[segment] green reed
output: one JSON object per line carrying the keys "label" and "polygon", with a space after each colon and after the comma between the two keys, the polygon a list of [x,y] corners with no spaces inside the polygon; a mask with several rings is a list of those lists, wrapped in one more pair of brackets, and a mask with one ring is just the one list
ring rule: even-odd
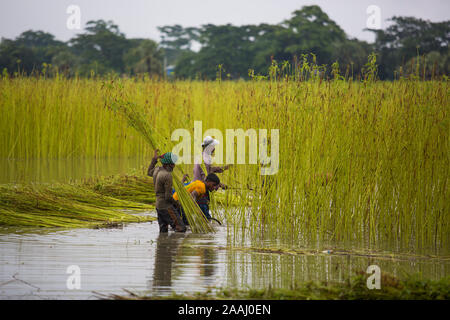
{"label": "green reed", "polygon": [[119,156],[126,157],[144,154],[147,149],[146,145],[142,138],[127,128],[126,124],[119,121],[109,112],[101,107],[104,102],[101,93],[101,81],[85,79],[71,79],[1,78],[0,83],[0,111],[2,115],[0,119],[0,157],[14,159],[81,157],[110,157]]}
{"label": "green reed", "polygon": [[[172,130],[183,128],[193,133],[194,121],[202,121],[204,131],[213,128],[220,129],[224,140],[226,129],[280,129],[280,168],[276,175],[264,177],[259,174],[260,165],[238,164],[219,176],[230,188],[218,197],[220,216],[238,230],[249,230],[256,238],[266,231],[286,239],[323,238],[339,241],[352,240],[370,243],[394,240],[413,247],[430,246],[449,246],[449,131],[449,86],[446,80],[420,81],[404,78],[391,82],[376,81],[375,69],[369,62],[366,73],[361,82],[339,76],[338,66],[334,66],[334,79],[329,80],[320,75],[321,70],[312,65],[295,68],[300,73],[284,78],[275,67],[270,78],[256,77],[250,82],[200,82],[194,81],[170,82],[135,79],[120,79],[122,87],[115,93],[126,92],[129,104],[138,107],[152,133],[160,149],[167,151],[177,142],[170,141]],[[13,158],[73,156],[142,156],[148,160],[153,148],[144,138],[119,117],[104,107],[108,100],[100,80],[63,79],[53,80],[23,78],[0,80],[0,112],[0,156]],[[191,173],[192,165],[176,165],[184,172]],[[223,139],[215,152],[222,146],[225,160],[226,144]]]}

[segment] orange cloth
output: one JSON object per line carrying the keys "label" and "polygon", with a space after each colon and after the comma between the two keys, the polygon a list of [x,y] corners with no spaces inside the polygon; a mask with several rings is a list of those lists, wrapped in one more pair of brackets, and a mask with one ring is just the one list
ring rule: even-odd
{"label": "orange cloth", "polygon": [[[193,193],[191,192],[196,191],[199,197],[200,197],[206,194],[206,186],[204,182],[200,180],[196,180],[187,185],[185,187],[189,193]],[[176,191],[173,195],[173,198],[178,201],[178,196]]]}

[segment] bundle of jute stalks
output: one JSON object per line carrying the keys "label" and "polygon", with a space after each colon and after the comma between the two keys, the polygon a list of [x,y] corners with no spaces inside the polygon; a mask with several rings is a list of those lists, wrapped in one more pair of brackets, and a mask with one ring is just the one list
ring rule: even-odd
{"label": "bundle of jute stalks", "polygon": [[[113,111],[124,118],[130,126],[134,128],[137,132],[141,134],[147,143],[154,149],[158,149],[162,147],[168,148],[168,139],[158,139],[158,134],[152,131],[152,127],[148,121],[143,108],[128,99],[120,83],[110,82],[103,84],[107,91],[107,95],[105,101],[105,107]],[[215,232],[214,227],[210,224],[198,205],[186,189],[183,183],[181,182],[183,173],[180,167],[176,166],[173,173],[173,184],[178,196],[179,200],[193,233],[204,233]]]}

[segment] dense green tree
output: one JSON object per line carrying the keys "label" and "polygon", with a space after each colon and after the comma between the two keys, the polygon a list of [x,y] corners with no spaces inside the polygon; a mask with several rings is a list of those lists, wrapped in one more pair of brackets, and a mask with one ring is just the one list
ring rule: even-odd
{"label": "dense green tree", "polygon": [[28,30],[19,35],[15,40],[3,39],[0,45],[0,64],[1,68],[5,68],[11,72],[20,71],[29,74],[33,71],[38,71],[42,69],[44,63],[50,64],[54,55],[58,52],[67,48],[66,44],[60,41],[55,40],[53,35],[40,31],[36,31]]}
{"label": "dense green tree", "polygon": [[404,66],[401,66],[396,69],[395,72],[398,77],[407,77],[413,75],[422,78],[428,79],[450,74],[450,49],[448,49],[447,52],[442,53],[437,51],[432,51],[426,54],[420,55],[412,58],[406,62]]}
{"label": "dense green tree", "polygon": [[251,36],[252,41],[250,45],[253,57],[251,67],[257,74],[267,74],[267,70],[273,59],[280,61],[287,60],[291,60],[291,55],[284,52],[282,42],[284,41],[280,35],[283,33],[284,29],[281,25],[259,24],[252,29],[250,29]]}
{"label": "dense green tree", "polygon": [[366,63],[369,55],[373,50],[372,46],[366,42],[355,39],[347,39],[341,42],[334,42],[332,48],[331,61],[337,62],[339,65],[341,74],[345,76],[356,77],[360,76],[361,71]]}
{"label": "dense green tree", "polygon": [[200,68],[197,65],[197,53],[190,51],[185,51],[178,56],[175,72],[175,76],[178,78],[188,79],[201,78]]}
{"label": "dense green tree", "polygon": [[253,74],[268,75],[270,65],[284,65],[288,62],[294,67],[299,67],[306,57],[318,66],[325,66],[319,73],[331,77],[338,75],[359,77],[364,71],[368,55],[375,51],[378,68],[377,76],[385,80],[395,76],[418,75],[425,77],[449,75],[449,59],[450,21],[432,22],[410,17],[392,17],[390,26],[384,30],[372,30],[377,36],[374,44],[348,38],[344,31],[318,6],[310,5],[294,11],[291,17],[278,24],[245,25],[241,26],[207,24],[197,28],[178,25],[158,27],[161,34],[161,43],[143,39],[128,39],[112,21],[97,20],[88,22],[84,31],[66,43],[56,40],[53,35],[42,31],[25,31],[15,39],[3,39],[0,43],[0,69],[6,69],[11,73],[19,71],[28,74],[41,71],[49,64],[57,67],[61,73],[71,76],[76,74],[88,76],[93,72],[102,75],[109,73],[136,75],[144,73],[154,75],[164,75],[164,66],[175,65],[175,77],[186,78],[214,79],[218,76],[224,79],[248,78],[249,68]]}
{"label": "dense green tree", "polygon": [[36,66],[40,66],[41,63],[36,57],[33,50],[22,45],[18,45],[12,40],[6,39],[2,39],[0,46],[0,65],[2,69],[6,69],[9,73],[18,72],[24,72],[28,74],[31,73]]}
{"label": "dense green tree", "polygon": [[145,72],[150,73],[162,74],[162,53],[155,41],[144,39],[126,39],[117,26],[110,21],[97,20],[88,22],[84,33],[78,35],[67,43],[55,40],[53,35],[40,31],[26,31],[13,40],[3,39],[0,45],[0,69],[6,68],[10,73],[18,71],[29,74],[35,71],[41,71],[51,64],[59,69],[61,73],[70,76],[77,74],[88,76],[93,72],[97,74],[105,74],[111,72],[122,74],[126,72],[133,74]]}
{"label": "dense green tree", "polygon": [[96,73],[103,74],[109,72],[114,72],[121,73],[125,72],[125,65],[123,59],[125,53],[129,47],[129,43],[124,34],[120,32],[119,28],[111,21],[106,22],[101,20],[87,22],[86,33],[79,34],[69,42],[73,51],[81,60],[81,65],[80,70],[82,74],[89,74],[93,69]]}
{"label": "dense green tree", "polygon": [[67,76],[71,76],[75,75],[78,69],[80,68],[81,62],[80,58],[68,49],[60,51],[53,56],[51,63],[53,66],[58,68],[59,72]]}
{"label": "dense green tree", "polygon": [[150,74],[163,75],[163,67],[162,63],[163,57],[163,53],[156,42],[150,40],[138,39],[138,44],[127,51],[124,55],[124,61],[126,68],[126,72],[132,75],[141,74],[145,73]]}
{"label": "dense green tree", "polygon": [[292,18],[282,23],[285,27],[283,31],[279,34],[283,42],[284,52],[292,57],[299,54],[314,53],[320,63],[328,63],[332,60],[333,50],[333,45],[337,43],[341,43],[346,40],[346,36],[343,30],[321,10],[319,6],[306,6],[301,9],[294,12]]}
{"label": "dense green tree", "polygon": [[384,78],[392,78],[394,74],[400,67],[404,68],[411,59],[420,55],[436,52],[445,56],[448,52],[448,47],[450,40],[450,21],[436,22],[436,23],[412,17],[394,17],[389,20],[393,23],[385,30],[370,30],[376,34],[375,51],[380,55],[380,75]]}
{"label": "dense green tree", "polygon": [[158,27],[158,29],[161,33],[161,39],[160,46],[164,49],[166,61],[166,65],[173,65],[177,63],[178,59],[186,53],[192,52],[193,43],[199,41],[199,28],[184,28],[180,25],[175,25],[173,26],[168,26]]}
{"label": "dense green tree", "polygon": [[197,62],[197,66],[200,70],[202,74],[211,79],[216,78],[218,65],[221,65],[219,72],[223,72],[225,77],[236,79],[247,76],[248,70],[252,65],[253,52],[252,52],[250,36],[246,26],[239,27],[228,24],[223,26],[218,26],[209,24],[204,26],[201,31],[200,43],[202,44],[202,48],[198,53]]}
{"label": "dense green tree", "polygon": [[197,53],[180,54],[176,66],[176,75],[182,77],[193,77],[199,74],[203,77],[215,79],[219,64],[226,75],[233,79],[247,77],[250,68],[257,74],[267,74],[268,68],[274,60],[279,62],[288,61],[293,63],[298,56],[311,53],[315,55],[317,64],[331,64],[337,60],[349,70],[358,73],[366,61],[372,47],[365,42],[347,38],[343,30],[317,6],[306,6],[294,12],[291,18],[277,25],[263,24],[257,25],[233,26],[229,24],[220,26],[209,24],[195,30],[191,27],[189,33],[179,25],[171,27],[167,26],[161,29],[170,39],[169,43],[164,37],[165,44],[175,51],[189,51],[191,42],[198,41],[201,45],[201,50]]}

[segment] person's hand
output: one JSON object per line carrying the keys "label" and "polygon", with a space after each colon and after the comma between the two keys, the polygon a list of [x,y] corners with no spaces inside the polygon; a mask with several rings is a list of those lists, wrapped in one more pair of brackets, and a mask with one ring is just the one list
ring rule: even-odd
{"label": "person's hand", "polygon": [[222,183],[220,184],[220,188],[222,188],[224,190],[228,189],[228,186]]}
{"label": "person's hand", "polygon": [[223,169],[224,170],[225,170],[229,169],[232,165],[233,164],[228,164],[224,166]]}
{"label": "person's hand", "polygon": [[184,174],[182,178],[182,182],[185,183],[187,180],[188,182],[189,176],[188,174]]}

